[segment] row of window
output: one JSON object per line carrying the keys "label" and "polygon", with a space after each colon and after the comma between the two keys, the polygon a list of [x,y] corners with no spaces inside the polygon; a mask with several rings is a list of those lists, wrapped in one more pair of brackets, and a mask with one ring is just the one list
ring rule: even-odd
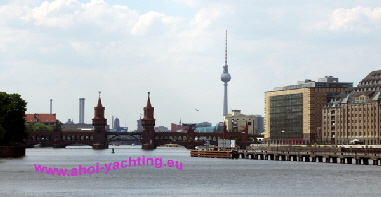
{"label": "row of window", "polygon": [[271,96],[270,99],[271,102],[274,101],[292,99],[301,99],[303,98],[303,94],[301,93],[297,93],[299,94],[291,94],[283,95]]}
{"label": "row of window", "polygon": [[277,119],[273,120],[275,119],[270,119],[270,126],[281,125],[291,125],[296,124],[301,125],[303,123],[302,119]]}
{"label": "row of window", "polygon": [[[345,136],[345,133],[337,132],[336,136],[337,135],[339,137],[357,136],[362,136],[363,133],[364,135],[365,136],[373,136],[377,135],[377,132],[347,132]],[[323,136],[328,136],[331,134],[328,132],[323,132]],[[378,134],[381,135],[381,132]]]}
{"label": "row of window", "polygon": [[[345,111],[349,112],[354,111],[366,111],[375,110],[378,108],[375,106],[366,105],[364,106],[365,105],[361,105],[357,107],[353,107],[346,109],[348,108],[343,107],[342,110],[342,111],[346,112]],[[331,113],[335,113],[335,110],[331,110]],[[326,111],[330,109],[325,109],[327,110],[323,110]]]}
{"label": "row of window", "polygon": [[[346,118],[355,117],[372,117],[377,115],[373,113],[370,113],[370,115],[368,114],[360,114],[348,113],[348,117],[347,115]],[[332,117],[336,117],[337,116],[323,116],[323,119],[327,119],[327,118],[331,117],[332,120]],[[343,115],[338,115],[337,117],[339,118],[343,118]],[[381,114],[380,112],[380,116],[381,118]]]}
{"label": "row of window", "polygon": [[[379,80],[373,80],[371,81],[361,81],[360,84],[363,85],[368,85],[377,84],[381,84],[381,81]],[[377,77],[377,79],[380,75],[381,77],[381,74],[380,73],[377,73],[371,77]]]}
{"label": "row of window", "polygon": [[[335,128],[340,129],[344,129],[342,128],[347,129],[375,129],[378,127],[374,126],[375,127],[371,126],[362,126],[364,127],[360,126],[356,127],[358,126],[350,126],[346,127],[340,126],[334,127],[336,126],[331,126],[330,128],[331,132],[333,130],[335,130]],[[327,129],[327,127],[323,127],[324,129],[325,132]],[[381,130],[381,125],[380,128]]]}
{"label": "row of window", "polygon": [[[347,120],[347,123],[362,123],[362,120]],[[337,124],[341,124],[345,122],[340,120],[339,120],[338,119]],[[335,121],[333,120],[330,121],[331,125],[335,125]],[[367,122],[370,123],[376,122],[378,121],[373,121],[373,119],[372,119],[369,121]],[[363,120],[363,123],[366,123],[367,121],[368,120]],[[327,124],[327,122],[325,121],[322,123]],[[381,120],[380,121],[381,123]]]}

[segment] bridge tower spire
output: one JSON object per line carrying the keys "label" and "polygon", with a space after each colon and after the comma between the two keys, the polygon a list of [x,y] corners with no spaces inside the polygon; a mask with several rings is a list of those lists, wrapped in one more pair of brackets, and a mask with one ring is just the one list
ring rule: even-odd
{"label": "bridge tower spire", "polygon": [[142,143],[142,149],[146,149],[147,150],[156,148],[155,143],[155,133],[154,128],[155,124],[154,113],[154,107],[152,107],[150,100],[150,92],[148,92],[148,97],[146,107],[144,107],[144,117],[145,118],[141,119],[141,124],[143,128]]}
{"label": "bridge tower spire", "polygon": [[105,112],[105,107],[103,107],[101,100],[101,93],[99,90],[99,95],[98,102],[96,107],[94,107],[94,117],[92,120],[92,124],[94,128],[93,147],[93,149],[104,149],[108,148],[107,137],[106,131],[107,119],[106,120],[104,116]]}

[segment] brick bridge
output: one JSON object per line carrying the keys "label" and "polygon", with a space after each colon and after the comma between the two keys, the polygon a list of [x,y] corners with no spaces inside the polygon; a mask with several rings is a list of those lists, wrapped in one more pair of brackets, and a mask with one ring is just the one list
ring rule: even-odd
{"label": "brick bridge", "polygon": [[[26,141],[27,147],[33,147],[33,145],[40,144],[44,146],[52,146],[55,148],[63,148],[66,146],[76,144],[83,144],[93,146],[94,136],[95,135],[93,131],[66,131],[59,129],[55,129],[52,131],[29,131],[29,137]],[[208,133],[193,132],[191,129],[186,132],[155,132],[155,138],[153,142],[155,147],[166,144],[177,144],[191,149],[196,146],[200,146],[205,144],[205,138],[209,141],[211,145],[217,145],[217,139],[223,139],[224,133]],[[143,137],[143,132],[106,132],[106,136],[112,136],[106,138],[107,143],[111,141],[130,141],[132,140],[113,138],[116,136],[134,136],[135,139],[131,141],[141,141]],[[241,143],[237,141],[237,144],[241,144],[244,148],[246,142],[242,141]],[[190,136],[194,133],[194,138],[191,139]],[[237,133],[236,136],[244,136]]]}
{"label": "brick bridge", "polygon": [[253,136],[248,134],[247,128],[240,132],[227,132],[224,125],[223,132],[215,133],[208,133],[194,132],[195,125],[187,125],[186,132],[154,132],[155,120],[153,115],[154,109],[151,105],[149,94],[148,95],[147,105],[144,109],[144,117],[142,120],[143,132],[108,132],[104,129],[107,124],[107,119],[104,118],[104,112],[105,108],[102,105],[100,96],[98,100],[98,105],[94,109],[94,115],[93,122],[94,130],[89,131],[71,130],[62,130],[58,124],[53,131],[28,131],[29,137],[25,141],[27,148],[37,144],[53,146],[55,148],[63,148],[68,145],[77,144],[83,144],[92,146],[95,149],[103,149],[108,148],[108,143],[111,141],[118,141],[114,136],[132,136],[142,143],[142,149],[154,149],[158,146],[166,144],[177,144],[185,147],[189,149],[193,149],[197,146],[206,144],[204,139],[207,139],[211,145],[218,145],[218,139],[230,139],[238,137],[242,140],[235,143],[242,147],[246,147],[249,137],[257,138],[255,137],[263,137],[260,135]]}

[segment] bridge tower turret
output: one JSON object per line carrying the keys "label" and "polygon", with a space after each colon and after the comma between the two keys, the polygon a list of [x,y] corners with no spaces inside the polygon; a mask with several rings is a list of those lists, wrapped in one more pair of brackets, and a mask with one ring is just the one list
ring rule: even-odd
{"label": "bridge tower turret", "polygon": [[92,119],[92,123],[94,128],[93,145],[93,149],[104,149],[108,148],[107,138],[106,131],[107,119],[105,119],[104,115],[105,111],[105,107],[102,106],[101,99],[101,95],[100,97],[101,92],[99,92],[99,96],[98,103],[96,107],[94,107],[94,118]]}
{"label": "bridge tower turret", "polygon": [[154,106],[153,108],[150,102],[150,92],[148,92],[148,98],[146,107],[144,107],[144,117],[145,118],[141,119],[141,124],[143,128],[142,143],[142,149],[146,149],[147,150],[156,148],[155,143],[155,133],[154,128],[155,124],[154,113]]}

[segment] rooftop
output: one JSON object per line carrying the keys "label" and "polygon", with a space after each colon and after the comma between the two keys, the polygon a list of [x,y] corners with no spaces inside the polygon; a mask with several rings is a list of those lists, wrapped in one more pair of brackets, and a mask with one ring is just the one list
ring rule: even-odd
{"label": "rooftop", "polygon": [[280,87],[276,87],[275,86],[274,91],[287,90],[302,88],[313,87],[343,87],[347,88],[349,87],[353,87],[353,82],[339,82],[339,78],[336,78],[332,76],[326,76],[323,78],[319,78],[317,82],[310,79],[306,79],[303,81],[298,81],[296,85],[291,85]]}
{"label": "rooftop", "polygon": [[27,122],[36,122],[51,123],[55,123],[56,121],[56,114],[44,114],[38,113],[40,114],[34,113],[36,114],[25,114],[26,123]]}

